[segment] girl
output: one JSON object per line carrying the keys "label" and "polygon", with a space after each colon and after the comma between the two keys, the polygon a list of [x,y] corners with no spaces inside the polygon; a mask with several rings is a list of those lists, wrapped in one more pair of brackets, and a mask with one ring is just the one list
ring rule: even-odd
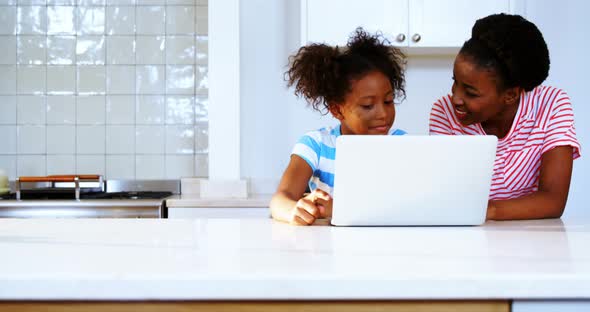
{"label": "girl", "polygon": [[[341,122],[337,125],[309,132],[300,139],[293,149],[290,160],[270,204],[272,218],[297,225],[310,225],[318,218],[330,217],[332,204],[331,194],[334,178],[335,141],[339,135],[402,135],[404,131],[391,128],[395,117],[394,99],[405,96],[404,83],[404,73],[405,57],[400,50],[391,46],[378,35],[371,36],[359,28],[351,37],[345,49],[319,44],[313,44],[300,48],[297,54],[291,57],[291,66],[286,74],[289,86],[295,86],[295,94],[304,97],[315,110],[328,112]],[[308,183],[311,193],[302,198]]]}
{"label": "girl", "polygon": [[534,24],[517,15],[496,14],[478,20],[472,28],[472,37],[464,43],[454,62],[452,93],[437,101],[433,106],[430,117],[430,133],[450,135],[495,135],[499,138],[487,214],[487,219],[498,220],[552,218],[559,218],[565,209],[572,171],[572,161],[580,156],[580,145],[576,137],[572,107],[568,94],[557,88],[539,85],[547,78],[550,64],[548,49],[541,33]]}

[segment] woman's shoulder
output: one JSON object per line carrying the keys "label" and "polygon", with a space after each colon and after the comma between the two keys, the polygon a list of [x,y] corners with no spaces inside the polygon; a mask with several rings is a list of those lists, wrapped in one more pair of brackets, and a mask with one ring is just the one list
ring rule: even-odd
{"label": "woman's shoulder", "polygon": [[551,86],[540,85],[532,90],[525,93],[525,96],[521,104],[525,106],[525,112],[530,112],[539,117],[546,115],[551,112],[562,109],[567,107],[571,107],[571,102],[567,93],[562,89]]}

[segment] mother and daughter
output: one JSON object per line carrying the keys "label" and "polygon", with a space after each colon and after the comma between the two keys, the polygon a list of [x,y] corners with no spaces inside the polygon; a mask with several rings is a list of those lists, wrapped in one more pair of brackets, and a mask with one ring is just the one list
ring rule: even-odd
{"label": "mother and daughter", "polygon": [[[517,15],[495,14],[478,20],[473,27],[471,38],[464,43],[454,61],[451,93],[435,102],[430,113],[430,135],[494,135],[499,137],[487,211],[487,220],[502,220],[556,218],[561,216],[566,204],[572,172],[573,160],[580,157],[580,146],[576,138],[572,106],[567,94],[560,89],[541,85],[548,75],[550,61],[547,46],[536,25]],[[310,225],[317,219],[331,216],[336,138],[341,135],[404,135],[404,130],[392,128],[395,117],[394,101],[405,97],[404,82],[405,55],[378,35],[370,35],[359,29],[353,35],[344,49],[317,44],[302,47],[291,59],[291,66],[287,73],[288,85],[295,87],[295,94],[304,97],[318,112],[328,112],[339,121],[339,125],[309,132],[300,138],[293,149],[290,160],[270,204],[273,219],[297,225]],[[304,196],[308,186],[311,192]]]}

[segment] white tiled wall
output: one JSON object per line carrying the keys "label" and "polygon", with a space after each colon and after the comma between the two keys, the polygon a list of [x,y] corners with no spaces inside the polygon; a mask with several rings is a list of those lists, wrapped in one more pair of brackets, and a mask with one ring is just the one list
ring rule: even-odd
{"label": "white tiled wall", "polygon": [[0,167],[8,172],[11,179],[25,175],[88,173],[104,174],[109,179],[177,179],[184,176],[206,176],[208,171],[208,100],[207,69],[208,59],[207,0],[0,0],[0,132],[3,138],[0,148]]}

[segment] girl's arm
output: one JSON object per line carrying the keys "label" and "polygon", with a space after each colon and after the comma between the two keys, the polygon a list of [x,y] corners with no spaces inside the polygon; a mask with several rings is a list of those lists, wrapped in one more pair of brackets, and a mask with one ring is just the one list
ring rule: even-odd
{"label": "girl's arm", "polygon": [[329,195],[325,194],[325,196],[320,192],[315,192],[306,197],[302,198],[308,183],[313,173],[311,168],[305,160],[296,155],[292,155],[288,166],[283,175],[277,190],[273,196],[270,203],[271,214],[274,219],[293,224],[303,225],[312,224],[315,220],[321,216],[319,208],[315,203],[317,199],[329,200]]}
{"label": "girl's arm", "polygon": [[488,204],[487,215],[487,219],[492,220],[517,220],[532,219],[557,218],[561,217],[565,208],[571,179],[573,163],[573,148],[570,146],[560,146],[546,152],[542,155],[538,191],[522,197],[506,200],[490,200]]}

